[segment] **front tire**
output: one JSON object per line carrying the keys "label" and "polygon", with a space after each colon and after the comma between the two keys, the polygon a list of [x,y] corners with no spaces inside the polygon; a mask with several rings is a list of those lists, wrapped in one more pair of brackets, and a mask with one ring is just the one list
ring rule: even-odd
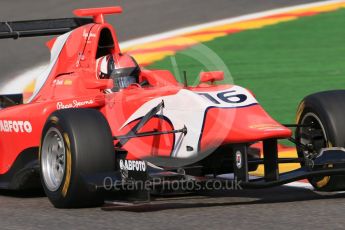
{"label": "front tire", "polygon": [[[345,147],[345,90],[339,90],[335,91],[330,91],[322,92],[310,95],[303,99],[299,106],[297,114],[297,124],[302,126],[298,128],[297,127],[295,135],[297,141],[305,145],[312,145],[315,153],[318,153],[322,148],[331,147]],[[328,191],[345,190],[345,176],[326,176],[324,177],[313,177],[308,179],[315,189],[322,191]],[[297,150],[299,157],[306,157],[306,152],[297,145]],[[329,165],[326,167],[334,167],[333,165]],[[309,127],[302,127],[306,125]]]}
{"label": "front tire", "polygon": [[92,109],[68,109],[64,110],[55,111],[48,119],[43,129],[40,150],[40,167],[41,181],[46,194],[53,205],[58,208],[75,208],[101,205],[104,199],[95,191],[89,191],[84,180],[84,176],[104,172],[114,171],[115,167],[115,159],[112,135],[110,128],[107,121],[99,111]]}

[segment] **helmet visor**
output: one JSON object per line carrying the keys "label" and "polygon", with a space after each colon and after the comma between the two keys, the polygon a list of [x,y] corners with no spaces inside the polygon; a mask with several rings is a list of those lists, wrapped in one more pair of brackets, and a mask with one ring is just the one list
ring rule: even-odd
{"label": "helmet visor", "polygon": [[118,91],[119,89],[123,89],[134,83],[138,83],[138,80],[139,72],[138,68],[124,68],[120,69],[117,69],[113,70],[110,76],[111,80],[112,78],[114,82],[114,88],[111,90],[114,91]]}

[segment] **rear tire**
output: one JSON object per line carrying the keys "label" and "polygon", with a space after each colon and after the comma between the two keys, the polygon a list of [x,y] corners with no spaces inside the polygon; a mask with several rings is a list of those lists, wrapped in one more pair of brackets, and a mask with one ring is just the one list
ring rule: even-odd
{"label": "rear tire", "polygon": [[[312,125],[309,127],[305,127],[297,128],[295,135],[297,141],[303,144],[313,144],[315,152],[319,152],[320,148],[333,147],[345,147],[345,90],[338,90],[336,91],[330,91],[322,92],[310,95],[303,99],[299,106],[297,113],[297,123],[300,125]],[[345,176],[327,176],[323,177],[315,177],[307,179],[317,190],[324,191],[328,191],[345,190]],[[304,153],[302,149],[297,146],[297,150],[299,157],[304,157]],[[333,165],[328,165],[328,167],[333,167]]]}
{"label": "rear tire", "polygon": [[41,181],[46,194],[53,205],[57,208],[75,208],[95,206],[102,204],[103,200],[102,196],[96,192],[88,189],[83,176],[97,173],[113,171],[115,168],[115,159],[112,134],[107,121],[99,111],[92,109],[66,109],[54,112],[48,119],[43,129],[40,150],[40,167]]}

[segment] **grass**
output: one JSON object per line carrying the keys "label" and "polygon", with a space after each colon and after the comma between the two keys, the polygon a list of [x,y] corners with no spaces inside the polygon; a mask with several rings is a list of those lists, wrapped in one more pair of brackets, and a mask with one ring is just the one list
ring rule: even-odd
{"label": "grass", "polygon": [[[304,96],[314,92],[333,89],[345,89],[345,9],[334,12],[322,14],[310,17],[306,17],[293,21],[278,24],[260,29],[245,31],[201,44],[176,54],[175,59],[180,73],[183,69],[188,72],[189,82],[195,81],[201,70],[214,70],[218,65],[209,64],[188,56],[192,53],[200,57],[209,55],[205,52],[201,56],[199,52],[207,47],[220,57],[226,66],[221,68],[230,70],[234,83],[252,90],[256,95],[258,100],[262,105],[274,118],[282,123],[289,123],[294,122],[296,108]],[[166,58],[148,67],[155,68],[169,69],[174,73],[175,68],[172,64],[171,57]],[[228,75],[227,82],[232,81]]]}

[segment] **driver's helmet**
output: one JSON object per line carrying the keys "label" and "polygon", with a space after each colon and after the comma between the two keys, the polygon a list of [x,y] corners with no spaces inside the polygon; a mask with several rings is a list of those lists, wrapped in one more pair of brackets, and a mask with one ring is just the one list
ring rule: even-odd
{"label": "driver's helmet", "polygon": [[130,85],[139,82],[140,67],[132,57],[128,55],[107,55],[97,59],[97,74],[100,79],[113,79],[114,83],[114,87],[111,91],[117,91],[120,89],[126,88]]}

